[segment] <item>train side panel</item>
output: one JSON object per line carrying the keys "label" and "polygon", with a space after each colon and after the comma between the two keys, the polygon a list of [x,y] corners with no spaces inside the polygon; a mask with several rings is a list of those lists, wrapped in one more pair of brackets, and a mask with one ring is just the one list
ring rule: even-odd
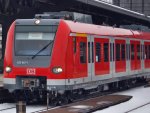
{"label": "train side panel", "polygon": [[[62,80],[66,79],[66,57],[68,42],[68,36],[70,32],[70,31],[66,24],[62,21],[61,21],[59,25],[55,39],[54,45],[52,53],[50,68],[50,72],[47,78],[50,79],[64,79]],[[56,74],[52,73],[52,69],[55,67],[61,67],[63,71],[62,73],[58,74]]]}
{"label": "train side panel", "polygon": [[[15,79],[13,74],[12,76],[13,70],[8,75],[8,72],[7,74],[5,70],[6,66],[14,67],[13,66],[13,62],[12,64],[13,59],[12,55],[13,57],[13,49],[14,43],[13,45],[14,39],[14,34],[15,26],[15,22],[13,22],[12,25],[11,25],[7,35],[6,47],[5,51],[4,62],[4,79],[5,77],[8,78],[14,78]],[[5,80],[4,81],[5,83]]]}

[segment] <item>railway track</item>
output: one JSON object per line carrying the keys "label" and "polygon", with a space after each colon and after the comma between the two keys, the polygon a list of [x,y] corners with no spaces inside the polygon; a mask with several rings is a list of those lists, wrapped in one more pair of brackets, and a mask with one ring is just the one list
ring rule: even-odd
{"label": "railway track", "polygon": [[39,110],[31,112],[32,113],[37,113],[46,112],[44,111],[55,109],[60,108],[60,106],[56,107],[48,107],[50,108],[46,109],[47,108]]}
{"label": "railway track", "polygon": [[1,112],[9,110],[17,108],[15,107],[7,107],[9,108],[0,109],[0,113]]}
{"label": "railway track", "polygon": [[143,109],[143,107],[150,105],[150,102],[146,103],[137,107],[136,107],[125,112],[123,113],[131,113],[137,110]]}
{"label": "railway track", "polygon": [[[16,105],[14,104],[0,104],[0,113],[7,113],[11,112],[12,113],[16,113]],[[45,110],[46,112],[46,106],[38,105],[27,105],[26,108],[26,113],[37,113],[39,111],[44,111]],[[48,108],[51,109],[51,107]]]}
{"label": "railway track", "polygon": [[7,103],[3,104],[0,104],[0,113],[2,112],[2,113],[6,112],[7,113],[8,110],[11,110],[16,108],[15,104],[13,103]]}

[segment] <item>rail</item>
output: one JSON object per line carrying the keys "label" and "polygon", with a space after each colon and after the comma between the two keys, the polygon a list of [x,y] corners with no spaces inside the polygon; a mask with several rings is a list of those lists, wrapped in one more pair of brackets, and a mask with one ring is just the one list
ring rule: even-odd
{"label": "rail", "polygon": [[129,113],[136,110],[146,106],[149,105],[150,105],[150,102],[146,103],[137,107],[136,107],[125,112],[123,113]]}

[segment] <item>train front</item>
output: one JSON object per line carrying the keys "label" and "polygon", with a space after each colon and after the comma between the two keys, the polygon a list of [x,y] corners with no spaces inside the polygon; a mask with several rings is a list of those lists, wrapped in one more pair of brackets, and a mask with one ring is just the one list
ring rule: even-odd
{"label": "train front", "polygon": [[[17,19],[11,26],[8,33],[6,44],[5,56],[4,61],[4,87],[8,89],[16,95],[14,96],[18,96],[21,94],[26,95],[26,94],[31,96],[26,96],[28,99],[33,97],[32,95],[37,96],[38,99],[44,97],[40,97],[42,93],[45,93],[47,86],[47,74],[48,76],[50,66],[51,58],[55,36],[59,22],[59,20],[49,19],[40,19],[42,20],[34,19]],[[32,92],[34,92],[34,94],[31,93]]]}

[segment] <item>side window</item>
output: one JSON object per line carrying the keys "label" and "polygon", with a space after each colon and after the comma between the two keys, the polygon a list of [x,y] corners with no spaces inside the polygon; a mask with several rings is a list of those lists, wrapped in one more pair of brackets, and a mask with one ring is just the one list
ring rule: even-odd
{"label": "side window", "polygon": [[120,61],[120,44],[116,44],[116,61]]}
{"label": "side window", "polygon": [[108,62],[109,60],[109,47],[108,43],[104,43],[104,62]]}
{"label": "side window", "polygon": [[94,61],[99,62],[100,62],[101,56],[101,47],[100,43],[96,43],[96,60]]}
{"label": "side window", "polygon": [[86,63],[86,43],[84,42],[80,42],[80,62],[82,63]]}
{"label": "side window", "polygon": [[134,48],[134,44],[131,44],[131,60],[134,60],[135,54]]}
{"label": "side window", "polygon": [[150,44],[149,46],[149,50],[148,48],[149,52],[148,51],[149,54],[149,60],[150,58]]}
{"label": "side window", "polygon": [[148,59],[148,47],[149,46],[145,45],[145,56],[143,57],[147,57],[144,59]]}
{"label": "side window", "polygon": [[76,37],[73,37],[73,52],[76,53]]}
{"label": "side window", "polygon": [[140,60],[140,45],[138,43],[137,48],[137,59]]}
{"label": "side window", "polygon": [[125,44],[122,44],[121,47],[121,52],[122,60],[125,60],[125,55],[126,57],[125,52]]}
{"label": "side window", "polygon": [[90,48],[90,42],[88,42],[88,62],[90,63],[91,62],[90,59],[90,53],[91,55]]}

